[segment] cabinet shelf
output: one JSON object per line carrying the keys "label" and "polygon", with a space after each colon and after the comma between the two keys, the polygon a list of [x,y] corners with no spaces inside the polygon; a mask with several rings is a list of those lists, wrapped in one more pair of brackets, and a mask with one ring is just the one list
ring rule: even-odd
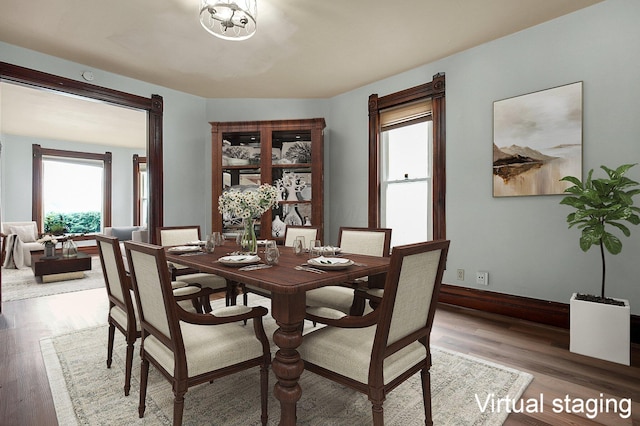
{"label": "cabinet shelf", "polygon": [[[303,200],[280,201],[277,209],[267,212],[262,216],[259,234],[259,238],[282,240],[282,235],[276,238],[272,234],[272,223],[277,216],[286,223],[292,225],[303,225],[308,219],[314,227],[319,227],[319,235],[323,236],[323,132],[326,124],[323,118],[313,119],[229,122],[211,122],[212,131],[212,231],[226,232],[232,230],[230,226],[225,227],[222,216],[218,211],[218,197],[229,187],[244,190],[263,183],[274,184],[279,181],[285,199],[290,191],[301,191],[296,195]],[[292,179],[294,173],[300,180],[298,187],[284,181],[287,176]],[[251,164],[222,165],[224,163],[237,163],[239,160],[251,160]],[[278,163],[277,160],[286,158],[288,162]]]}

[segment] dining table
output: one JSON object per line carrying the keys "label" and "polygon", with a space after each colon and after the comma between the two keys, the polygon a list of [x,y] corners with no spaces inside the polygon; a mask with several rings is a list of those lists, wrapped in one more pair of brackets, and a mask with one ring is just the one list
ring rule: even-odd
{"label": "dining table", "polygon": [[[242,262],[232,265],[218,259],[235,253],[240,248],[235,242],[225,241],[223,245],[215,247],[212,253],[203,251],[179,253],[172,252],[169,247],[165,250],[168,261],[191,267],[205,273],[215,274],[225,278],[228,282],[252,285],[270,292],[271,304],[270,312],[278,327],[273,336],[273,341],[278,348],[272,363],[272,369],[277,379],[274,388],[274,395],[280,404],[281,412],[279,425],[296,425],[296,405],[302,394],[299,378],[304,370],[304,364],[297,350],[303,340],[303,326],[306,309],[305,296],[307,291],[326,286],[337,285],[367,276],[372,285],[382,286],[389,267],[389,258],[343,253],[339,253],[340,257],[351,261],[348,266],[337,269],[320,269],[321,273],[307,268],[309,256],[306,252],[296,254],[291,247],[279,246],[280,255],[277,264],[262,268],[245,268]],[[263,249],[259,246],[257,255],[261,258],[257,263],[264,263]]]}

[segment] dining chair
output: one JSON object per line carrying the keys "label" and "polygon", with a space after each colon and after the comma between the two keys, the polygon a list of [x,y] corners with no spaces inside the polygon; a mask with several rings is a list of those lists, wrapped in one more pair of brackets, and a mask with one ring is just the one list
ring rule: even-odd
{"label": "dining chair", "polygon": [[[227,306],[234,303],[231,299],[231,292],[227,282],[224,278],[213,274],[202,273],[199,271],[190,267],[173,262],[168,262],[169,267],[173,280],[178,280],[192,284],[197,284],[201,286],[203,290],[208,290],[210,293],[203,297],[201,301],[205,312],[211,312],[210,299],[210,294],[224,292]],[[191,226],[156,227],[156,231],[157,241],[159,245],[165,246],[178,246],[201,240],[200,227],[196,225]]]}
{"label": "dining chair", "polygon": [[[310,241],[318,238],[318,228],[310,226],[296,226],[288,225],[285,229],[285,236],[284,245],[287,247],[292,247],[294,242],[297,237],[301,236],[305,238],[305,246],[308,248]],[[246,307],[248,304],[248,294],[253,293],[265,297],[270,297],[270,292],[253,285],[245,284],[239,284],[243,295],[243,303]]]}
{"label": "dining chair", "polygon": [[[334,309],[345,314],[354,315],[362,315],[365,307],[367,277],[340,285],[328,286],[308,291],[306,295],[306,303],[308,310],[312,311],[316,308],[322,307]],[[339,231],[338,245],[346,257],[349,253],[381,257],[388,257],[390,254],[391,228],[383,228],[341,227]]]}
{"label": "dining chair", "polygon": [[[100,234],[95,236],[109,302],[108,319],[108,325],[107,369],[111,367],[114,342],[116,328],[123,333],[127,345],[125,363],[125,381],[124,390],[125,396],[129,395],[132,363],[135,342],[141,335],[141,331],[137,313],[137,308],[132,293],[129,276],[126,270],[118,238],[106,236]],[[187,299],[198,299],[201,291],[199,287],[191,286],[181,282],[174,282],[172,286],[174,297],[179,303],[183,304],[185,309],[190,308],[183,301]],[[197,305],[193,305],[194,310]]]}
{"label": "dining chair", "polygon": [[[166,256],[163,247],[144,243],[128,241],[125,246],[130,271],[133,290],[136,297],[142,335],[139,418],[144,416],[149,367],[151,363],[171,383],[174,395],[173,426],[181,425],[184,409],[184,397],[189,387],[209,382],[224,376],[254,367],[260,367],[261,421],[264,426],[267,422],[268,373],[271,358],[269,343],[263,327],[262,318],[268,311],[265,307],[227,306],[208,314],[196,314],[185,311],[172,301],[171,278],[166,265]],[[244,320],[252,320],[253,328],[242,325]]]}
{"label": "dining chair", "polygon": [[373,424],[379,426],[384,424],[383,403],[388,393],[416,373],[420,371],[426,425],[432,425],[430,378],[429,370],[431,365],[430,336],[444,268],[450,241],[441,240],[394,247],[391,255],[390,266],[385,283],[385,295],[378,308],[362,316],[345,316],[337,320],[312,314],[312,320],[328,325],[306,334],[298,350],[307,370],[366,394],[372,405]]}
{"label": "dining chair", "polygon": [[318,239],[318,228],[311,226],[299,226],[287,225],[285,229],[284,246],[288,247],[292,247],[294,242],[297,237],[305,237],[305,248],[308,248],[310,241]]}

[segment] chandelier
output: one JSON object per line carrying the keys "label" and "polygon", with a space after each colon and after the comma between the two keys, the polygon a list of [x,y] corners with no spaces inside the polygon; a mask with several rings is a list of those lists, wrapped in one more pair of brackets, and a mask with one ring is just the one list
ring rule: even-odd
{"label": "chandelier", "polygon": [[201,0],[200,15],[200,22],[205,29],[212,34],[220,38],[228,40],[244,40],[250,38],[255,33],[256,29],[257,7],[256,0]]}

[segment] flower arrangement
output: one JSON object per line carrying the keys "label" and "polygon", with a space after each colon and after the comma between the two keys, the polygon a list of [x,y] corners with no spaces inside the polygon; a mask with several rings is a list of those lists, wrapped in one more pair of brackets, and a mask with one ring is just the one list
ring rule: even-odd
{"label": "flower arrangement", "polygon": [[44,245],[44,258],[51,258],[55,256],[55,247],[58,241],[53,235],[48,234],[43,236],[36,241]]}
{"label": "flower arrangement", "polygon": [[278,206],[278,193],[275,187],[264,183],[254,190],[237,191],[232,189],[225,192],[219,197],[218,204],[219,211],[223,216],[238,217],[243,219],[243,230],[240,241],[243,251],[250,253],[257,253],[257,241],[254,226],[254,219],[258,218],[267,211]]}
{"label": "flower arrangement", "polygon": [[253,219],[258,218],[267,211],[278,206],[277,198],[277,188],[268,184],[262,184],[255,190],[238,191],[233,189],[226,191],[219,197],[218,204],[218,209],[221,214],[244,219]]}
{"label": "flower arrangement", "polygon": [[46,246],[53,245],[57,244],[58,241],[54,236],[50,235],[44,235],[43,237],[37,240],[37,242],[42,244]]}

